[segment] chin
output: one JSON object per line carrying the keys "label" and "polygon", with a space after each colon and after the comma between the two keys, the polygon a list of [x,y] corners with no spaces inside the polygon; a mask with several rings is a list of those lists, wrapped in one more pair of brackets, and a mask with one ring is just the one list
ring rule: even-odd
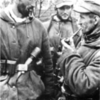
{"label": "chin", "polygon": [[61,18],[64,20],[67,20],[68,18],[69,17],[65,18]]}
{"label": "chin", "polygon": [[64,17],[62,17],[63,20],[67,20],[68,18],[68,16]]}
{"label": "chin", "polygon": [[82,31],[81,29],[82,34],[86,33],[85,32],[85,31],[81,26]]}

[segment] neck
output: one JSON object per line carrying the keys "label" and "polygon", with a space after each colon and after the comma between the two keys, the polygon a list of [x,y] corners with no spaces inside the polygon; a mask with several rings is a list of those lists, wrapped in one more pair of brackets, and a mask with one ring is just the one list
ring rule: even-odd
{"label": "neck", "polygon": [[12,10],[15,15],[20,18],[22,18],[22,14],[20,13],[19,12],[17,8],[17,5],[15,4],[12,5]]}

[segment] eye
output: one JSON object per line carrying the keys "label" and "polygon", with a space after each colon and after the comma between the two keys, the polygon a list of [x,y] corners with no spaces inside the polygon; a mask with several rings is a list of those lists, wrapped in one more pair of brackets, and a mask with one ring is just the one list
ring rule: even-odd
{"label": "eye", "polygon": [[80,18],[84,19],[84,16],[82,15],[80,15]]}

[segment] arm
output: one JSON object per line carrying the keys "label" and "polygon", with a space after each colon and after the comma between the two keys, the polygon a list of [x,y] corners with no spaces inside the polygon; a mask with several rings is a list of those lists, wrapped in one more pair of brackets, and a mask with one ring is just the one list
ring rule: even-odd
{"label": "arm", "polygon": [[63,68],[62,68],[64,73],[65,83],[65,85],[68,85],[72,92],[77,95],[82,96],[90,95],[96,91],[99,86],[100,78],[100,53],[99,51],[99,55],[97,54],[99,56],[95,56],[94,58],[88,66],[84,63],[83,59],[80,55],[76,53],[72,53],[68,54],[68,52],[66,55],[64,54],[62,61],[59,63],[61,67],[63,66]]}
{"label": "arm", "polygon": [[54,83],[53,76],[53,65],[51,56],[49,43],[48,38],[48,37],[45,30],[43,31],[42,40],[42,49],[43,61],[45,65],[44,71],[45,75],[44,78],[45,76],[44,83],[46,87],[46,93],[48,94],[50,91],[52,94],[53,90],[52,92]]}

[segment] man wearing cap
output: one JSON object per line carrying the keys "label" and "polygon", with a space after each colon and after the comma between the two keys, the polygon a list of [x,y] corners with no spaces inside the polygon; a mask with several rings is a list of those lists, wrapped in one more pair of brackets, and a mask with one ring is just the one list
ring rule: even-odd
{"label": "man wearing cap", "polygon": [[71,100],[99,100],[98,89],[99,91],[100,81],[100,9],[100,1],[98,0],[86,0],[82,1],[79,0],[74,7],[74,10],[80,14],[79,22],[80,27],[82,27],[82,34],[83,40],[80,47],[76,50],[72,51],[71,49],[67,47],[66,49],[66,53],[63,54],[59,59],[58,66],[60,66],[61,67],[64,78],[64,87],[68,98],[70,95]]}
{"label": "man wearing cap", "polygon": [[[71,0],[58,0],[55,5],[55,8],[56,14],[54,14],[51,18],[51,20],[44,23],[44,26],[48,28],[47,29],[49,36],[50,44],[52,48],[53,46],[53,50],[55,50],[55,56],[53,57],[54,65],[55,67],[55,63],[57,59],[61,53],[62,52],[58,52],[62,50],[61,49],[60,41],[62,38],[66,38],[66,39],[72,36],[74,32],[75,32],[79,29],[78,28],[76,24],[77,19],[76,21],[76,19],[72,17],[72,13],[73,3],[75,3]],[[79,40],[78,38],[76,42],[75,41],[75,45],[76,47]],[[79,35],[75,36],[78,37],[79,37]]]}

